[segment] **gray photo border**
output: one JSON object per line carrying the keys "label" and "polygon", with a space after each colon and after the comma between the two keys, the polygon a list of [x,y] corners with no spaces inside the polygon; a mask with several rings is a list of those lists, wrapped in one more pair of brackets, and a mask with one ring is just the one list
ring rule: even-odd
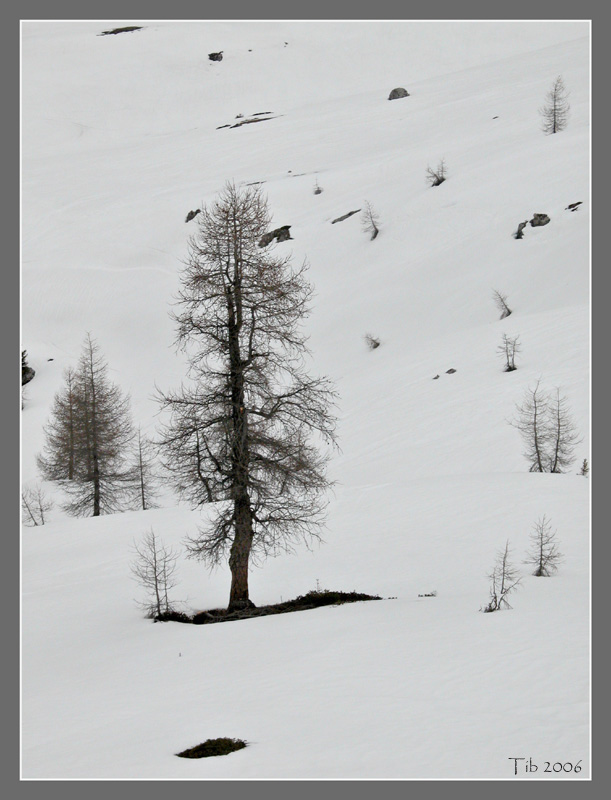
{"label": "gray photo border", "polygon": [[[604,755],[607,690],[602,672],[607,653],[605,593],[601,589],[603,566],[609,559],[609,542],[602,522],[602,502],[592,502],[593,643],[593,675],[592,780],[579,782],[578,790],[573,781],[497,781],[483,780],[379,781],[357,780],[335,781],[170,781],[174,787],[164,786],[169,781],[20,781],[19,652],[19,613],[13,614],[13,607],[19,609],[20,576],[19,561],[19,469],[19,426],[12,417],[20,413],[20,398],[3,393],[3,417],[10,422],[3,431],[9,445],[4,447],[2,491],[4,509],[10,509],[5,534],[9,544],[11,580],[2,584],[4,607],[11,610],[8,622],[10,635],[3,659],[5,706],[10,712],[2,714],[5,732],[2,764],[7,797],[36,797],[43,791],[47,800],[86,796],[94,799],[118,790],[136,800],[161,798],[169,794],[205,794],[219,800],[247,795],[250,800],[275,797],[307,797],[322,792],[356,800],[378,795],[403,797],[417,786],[418,797],[427,798],[451,793],[457,800],[509,796],[518,785],[520,794],[559,798],[600,791],[608,784]],[[609,74],[608,49],[602,41],[609,15],[601,3],[588,2],[576,4],[562,0],[552,3],[515,2],[508,7],[472,0],[458,6],[447,0],[420,9],[394,0],[372,3],[339,1],[311,2],[304,6],[282,4],[276,0],[250,4],[242,0],[229,4],[216,1],[203,4],[188,0],[169,6],[159,0],[120,2],[109,0],[101,8],[72,0],[60,0],[52,5],[40,0],[5,5],[2,11],[2,78],[9,111],[1,130],[6,213],[2,215],[5,241],[9,243],[7,298],[20,288],[19,248],[20,209],[18,202],[20,182],[19,138],[19,77],[20,19],[101,19],[105,20],[188,19],[568,19],[592,20],[593,122],[592,146],[607,128],[602,118],[609,112],[603,95],[608,81],[594,78]],[[592,372],[597,361],[602,377],[592,381],[592,413],[603,403],[607,379],[602,353],[608,322],[602,310],[609,279],[603,266],[601,237],[592,236],[592,317]],[[2,313],[4,364],[11,363],[22,343],[13,341],[20,335],[20,305],[12,301],[5,306]],[[593,202],[592,233],[602,216],[608,155],[592,169],[592,196]],[[599,464],[592,455],[592,490],[606,482],[608,467],[602,458]],[[595,452],[605,453],[608,433],[606,424],[597,432]]]}

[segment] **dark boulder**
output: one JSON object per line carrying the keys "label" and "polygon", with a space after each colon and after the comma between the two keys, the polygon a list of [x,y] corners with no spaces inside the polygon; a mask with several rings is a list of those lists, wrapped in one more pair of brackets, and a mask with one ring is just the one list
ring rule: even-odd
{"label": "dark boulder", "polygon": [[578,201],[569,205],[566,210],[574,211],[578,210],[578,208],[582,203],[582,201]]}
{"label": "dark boulder", "polygon": [[187,223],[191,221],[195,216],[201,212],[201,209],[194,210],[196,211],[191,210],[187,215],[185,221]]}
{"label": "dark boulder", "polygon": [[221,51],[217,52],[209,53],[208,56],[209,60],[218,62],[222,61],[223,57],[223,51]]}
{"label": "dark boulder", "polygon": [[550,218],[547,214],[535,213],[533,217],[530,221],[532,227],[544,226],[550,222]]}
{"label": "dark boulder", "polygon": [[451,368],[446,371],[446,374],[452,374],[456,372],[456,369],[452,368]]}
{"label": "dark boulder", "polygon": [[388,100],[392,100],[402,98],[409,96],[409,94],[403,87],[399,87],[392,90],[389,95]]}
{"label": "dark boulder", "polygon": [[263,235],[257,245],[262,248],[268,246],[274,239],[278,242],[280,242],[292,239],[290,235],[290,225],[285,225]]}

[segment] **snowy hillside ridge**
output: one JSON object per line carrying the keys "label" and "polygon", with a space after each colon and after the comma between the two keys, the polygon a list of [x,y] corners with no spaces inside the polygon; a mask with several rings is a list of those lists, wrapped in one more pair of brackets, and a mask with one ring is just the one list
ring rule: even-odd
{"label": "snowy hillside ridge", "polygon": [[[116,20],[22,23],[22,348],[35,377],[24,386],[21,431],[22,484],[32,511],[22,529],[22,778],[409,778],[589,779],[590,493],[590,374],[590,145],[589,24],[577,22],[203,22]],[[151,622],[140,607],[148,598],[132,573],[135,549],[150,531],[176,556],[172,601],[188,615],[227,606],[231,573],[225,563],[213,570],[187,556],[185,545],[214,515],[214,503],[192,508],[163,480],[153,508],[74,518],[61,509],[65,498],[57,481],[42,481],[36,458],[67,368],[76,368],[87,333],[100,345],[112,383],[130,398],[132,420],[145,439],[156,437],[162,418],[154,395],[180,386],[188,373],[170,314],[197,221],[229,181],[240,189],[259,186],[273,214],[269,232],[289,225],[291,237],[261,250],[303,265],[316,292],[305,324],[312,375],[328,376],[338,393],[338,451],[329,461],[329,507],[321,541],[251,566],[250,596],[257,606],[270,606],[319,590],[367,593],[384,599],[202,626]],[[543,472],[530,472],[532,451],[515,425],[537,386],[549,409],[562,402],[573,427],[573,461],[553,475],[553,415],[544,414]],[[546,135],[540,110],[559,75],[571,104],[564,129]],[[248,745],[222,758],[176,758],[176,754],[223,736]],[[533,559],[537,531],[550,534],[561,558],[539,577]],[[498,561],[506,546],[516,588],[501,602]],[[498,613],[483,613],[497,588]],[[129,24],[141,29],[114,35],[99,35]],[[395,87],[404,87],[409,96],[387,100]],[[426,180],[443,163],[444,181]],[[265,124],[238,124],[264,113]],[[523,757],[540,766],[525,773]],[[530,225],[539,213],[550,222]]]}

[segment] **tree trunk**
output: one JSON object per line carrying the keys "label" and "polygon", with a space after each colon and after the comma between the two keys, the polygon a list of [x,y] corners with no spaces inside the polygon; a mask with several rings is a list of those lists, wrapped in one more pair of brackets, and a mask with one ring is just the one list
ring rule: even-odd
{"label": "tree trunk", "polygon": [[246,494],[235,502],[235,533],[229,559],[229,565],[232,577],[228,611],[255,607],[249,597],[248,577],[249,567],[249,560],[253,537],[252,522],[252,514],[248,497]]}
{"label": "tree trunk", "polygon": [[94,499],[93,516],[100,516],[100,477],[97,454],[94,451],[93,458],[93,473],[94,495]]}

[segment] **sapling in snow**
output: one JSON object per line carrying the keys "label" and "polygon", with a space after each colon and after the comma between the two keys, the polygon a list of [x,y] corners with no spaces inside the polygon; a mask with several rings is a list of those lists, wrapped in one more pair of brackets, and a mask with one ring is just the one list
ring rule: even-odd
{"label": "sapling in snow", "polygon": [[365,207],[362,213],[362,227],[365,232],[370,234],[371,241],[373,240],[379,235],[379,217],[372,207],[367,201]]}
{"label": "sapling in snow", "polygon": [[169,593],[177,584],[175,576],[178,553],[171,548],[167,549],[151,528],[140,544],[134,544],[135,559],[130,566],[134,578],[146,591],[148,595],[147,601],[139,603],[146,611],[148,617],[156,620],[162,619],[175,611],[169,598]]}
{"label": "sapling in snow", "polygon": [[551,523],[544,514],[535,524],[531,537],[531,547],[523,563],[535,566],[533,574],[538,577],[544,576],[548,577],[555,573],[564,557],[559,551],[556,541],[556,532],[552,530]]}
{"label": "sapling in snow", "polygon": [[521,582],[519,575],[517,570],[510,560],[509,541],[507,541],[504,549],[497,554],[497,559],[492,571],[488,576],[490,580],[490,598],[488,603],[483,610],[485,612],[492,612],[500,610],[504,608],[510,609],[512,607],[506,598],[517,589]]}
{"label": "sapling in snow", "polygon": [[40,485],[33,487],[24,487],[21,494],[22,516],[22,523],[27,526],[41,526],[45,524],[48,512],[52,509],[54,504],[45,494]]}
{"label": "sapling in snow", "polygon": [[511,337],[503,333],[502,342],[496,350],[505,362],[505,371],[508,372],[513,371],[517,369],[515,362],[516,354],[520,352],[521,348],[519,341],[519,336]]}
{"label": "sapling in snow", "polygon": [[498,308],[501,313],[500,319],[504,319],[512,313],[512,311],[507,302],[507,296],[503,293],[497,290],[493,290],[493,299]]}

